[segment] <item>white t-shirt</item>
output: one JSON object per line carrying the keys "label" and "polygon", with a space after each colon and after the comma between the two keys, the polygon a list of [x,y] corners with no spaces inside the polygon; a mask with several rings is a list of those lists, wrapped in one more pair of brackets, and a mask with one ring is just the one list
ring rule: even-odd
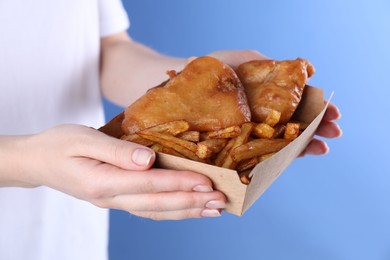
{"label": "white t-shirt", "polygon": [[[9,134],[14,135],[35,133],[62,123],[75,123],[98,127],[104,123],[99,86],[99,59],[100,37],[126,30],[129,25],[128,19],[120,0],[0,0],[0,135]],[[108,211],[45,187],[32,189],[14,188],[0,188],[0,260],[81,260],[91,259],[96,260],[107,259],[108,237]]]}

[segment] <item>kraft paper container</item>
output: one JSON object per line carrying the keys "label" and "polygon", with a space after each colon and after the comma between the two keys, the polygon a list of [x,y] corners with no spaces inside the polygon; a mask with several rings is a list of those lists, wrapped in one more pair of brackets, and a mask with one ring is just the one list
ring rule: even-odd
{"label": "kraft paper container", "polygon": [[[298,138],[270,158],[258,164],[251,172],[252,179],[249,185],[244,185],[240,180],[236,171],[193,161],[165,154],[158,153],[155,166],[160,168],[182,170],[191,170],[208,176],[213,182],[214,188],[224,193],[227,197],[228,201],[225,211],[240,216],[244,214],[253,204],[281,174],[288,166],[305,148],[311,140],[323,117],[330,100],[330,98],[325,104],[324,99],[323,90],[315,87],[307,86],[304,91],[302,99],[298,108],[293,118],[310,124],[301,134]],[[122,112],[99,130],[111,136],[119,138],[122,134],[120,127],[123,117],[123,113]]]}

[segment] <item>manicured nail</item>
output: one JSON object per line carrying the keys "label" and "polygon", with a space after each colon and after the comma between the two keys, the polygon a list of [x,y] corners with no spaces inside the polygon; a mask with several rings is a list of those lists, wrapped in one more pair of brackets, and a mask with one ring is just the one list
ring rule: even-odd
{"label": "manicured nail", "polygon": [[221,214],[218,210],[214,209],[204,209],[201,214],[202,217],[220,217],[221,215]]}
{"label": "manicured nail", "polygon": [[226,207],[226,203],[224,201],[216,200],[211,200],[213,201],[210,201],[204,206],[211,209],[221,209]]}
{"label": "manicured nail", "polygon": [[213,191],[212,187],[204,185],[198,185],[194,187],[193,190],[193,191],[202,192],[209,192]]}
{"label": "manicured nail", "polygon": [[140,166],[147,166],[155,155],[154,154],[154,153],[147,149],[141,148],[139,148],[135,150],[132,155],[132,161],[136,164]]}

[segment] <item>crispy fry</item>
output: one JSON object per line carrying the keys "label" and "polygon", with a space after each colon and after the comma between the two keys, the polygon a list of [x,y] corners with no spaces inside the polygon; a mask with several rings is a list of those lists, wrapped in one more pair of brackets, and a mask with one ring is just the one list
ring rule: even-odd
{"label": "crispy fry", "polygon": [[150,148],[156,152],[162,152],[163,148],[163,147],[160,143],[157,143],[153,144]]}
{"label": "crispy fry", "polygon": [[233,160],[231,152],[232,151],[237,147],[241,146],[242,144],[246,143],[251,133],[253,128],[253,124],[251,123],[244,123],[241,128],[241,134],[238,136],[234,138],[234,143],[231,149],[225,159],[222,165],[222,167],[231,169],[235,169],[237,165],[237,161]]}
{"label": "crispy fry", "polygon": [[303,122],[304,121],[291,120],[290,123],[298,123],[299,125],[299,130],[302,131],[306,129],[310,124],[311,123]]}
{"label": "crispy fry", "polygon": [[177,151],[171,148],[167,147],[162,147],[162,148],[161,152],[163,153],[172,155],[183,158],[187,158],[184,155]]}
{"label": "crispy fry", "polygon": [[228,141],[227,139],[209,139],[198,143],[197,146],[197,151],[196,153],[198,157],[203,159],[208,158],[209,158],[214,154],[219,153],[226,145]]}
{"label": "crispy fry", "polygon": [[147,129],[146,130],[154,132],[158,132],[160,133],[167,134],[175,136],[188,130],[189,128],[189,124],[187,121],[181,120],[177,120],[179,121],[173,121],[154,126]]}
{"label": "crispy fry", "polygon": [[253,169],[257,164],[264,161],[269,158],[273,156],[276,152],[272,152],[274,153],[270,153],[255,157],[241,161],[237,166],[237,171],[240,172],[241,172]]}
{"label": "crispy fry", "polygon": [[137,134],[132,134],[128,135],[124,135],[119,139],[123,140],[139,144],[146,146],[150,146],[154,144],[154,142],[150,140],[143,138]]}
{"label": "crispy fry", "polygon": [[147,130],[145,130],[138,133],[140,136],[144,138],[161,144],[165,147],[171,148],[188,158],[197,161],[203,161],[196,155],[197,145],[191,142],[172,136],[173,135],[164,134]]}
{"label": "crispy fry", "polygon": [[233,139],[230,139],[226,145],[217,155],[214,161],[214,164],[221,167],[227,156],[229,152],[233,146],[235,141],[234,137]]}
{"label": "crispy fry", "polygon": [[178,138],[189,141],[194,142],[199,142],[200,138],[200,134],[199,131],[186,131],[177,135]]}
{"label": "crispy fry", "polygon": [[272,153],[265,154],[258,157],[258,162],[262,162],[271,157],[275,154],[276,154],[276,152],[272,152]]}
{"label": "crispy fry", "polygon": [[272,109],[267,116],[264,122],[266,124],[272,127],[274,127],[279,121],[281,116],[281,112],[280,112],[276,110]]}
{"label": "crispy fry", "polygon": [[297,138],[300,132],[299,127],[299,123],[288,123],[287,122],[286,127],[284,134],[284,138],[287,139],[293,140],[293,139]]}
{"label": "crispy fry", "polygon": [[288,139],[256,139],[233,149],[231,150],[232,157],[236,162],[240,162],[244,160],[270,153],[279,151],[292,141]]}
{"label": "crispy fry", "polygon": [[159,152],[176,156],[180,157],[185,158],[185,156],[175,150],[171,148],[165,147],[159,143],[156,143],[152,145],[151,148],[152,149],[156,152]]}
{"label": "crispy fry", "polygon": [[286,126],[282,124],[278,124],[274,127],[275,131],[274,134],[272,138],[282,138],[284,134]]}
{"label": "crispy fry", "polygon": [[237,166],[237,171],[240,172],[241,172],[252,169],[253,168],[259,163],[259,159],[258,157],[254,157],[249,159],[241,161]]}
{"label": "crispy fry", "polygon": [[247,171],[240,172],[239,175],[240,179],[243,184],[248,185],[250,182],[251,178],[249,176],[251,171],[249,170],[245,170]]}
{"label": "crispy fry", "polygon": [[199,158],[206,159],[204,158],[209,158],[211,157],[213,153],[209,147],[203,144],[199,143],[197,144],[198,146],[196,154]]}
{"label": "crispy fry", "polygon": [[240,135],[241,131],[241,128],[238,126],[232,126],[220,130],[208,132],[201,133],[201,140],[204,140],[218,138],[232,138],[237,136]]}
{"label": "crispy fry", "polygon": [[275,131],[275,129],[269,125],[265,123],[259,123],[261,124],[257,124],[253,129],[252,133],[256,136],[260,138],[264,138],[269,139],[273,138]]}

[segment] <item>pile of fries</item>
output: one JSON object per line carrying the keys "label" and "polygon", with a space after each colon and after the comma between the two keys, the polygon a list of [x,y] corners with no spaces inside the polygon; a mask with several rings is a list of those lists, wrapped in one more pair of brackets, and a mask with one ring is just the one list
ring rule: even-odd
{"label": "pile of fries", "polygon": [[240,126],[232,126],[217,131],[207,132],[191,131],[189,122],[183,120],[173,121],[155,126],[130,135],[123,135],[121,139],[143,145],[149,147],[155,151],[172,155],[237,171],[240,176],[241,181],[245,184],[249,184],[250,180],[249,173],[257,164],[267,159],[290,143],[293,140],[306,128],[307,124],[301,122],[291,121],[285,124],[279,124],[280,112],[273,110],[269,114],[266,120],[262,123],[255,123],[251,122],[245,123]]}

